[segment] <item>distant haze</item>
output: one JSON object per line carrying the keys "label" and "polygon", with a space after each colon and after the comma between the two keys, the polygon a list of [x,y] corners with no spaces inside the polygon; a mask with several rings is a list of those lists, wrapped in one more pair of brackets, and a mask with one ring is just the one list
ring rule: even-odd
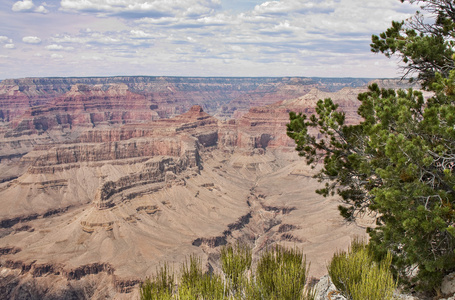
{"label": "distant haze", "polygon": [[387,29],[393,20],[402,20],[412,15],[418,7],[404,4],[397,0],[370,1],[358,0],[289,0],[273,1],[251,0],[81,0],[5,0],[0,2],[0,79],[30,77],[59,76],[104,76],[127,75],[190,76],[309,76],[332,77],[396,77],[401,74],[395,61],[370,52],[369,45],[372,34],[377,34]]}

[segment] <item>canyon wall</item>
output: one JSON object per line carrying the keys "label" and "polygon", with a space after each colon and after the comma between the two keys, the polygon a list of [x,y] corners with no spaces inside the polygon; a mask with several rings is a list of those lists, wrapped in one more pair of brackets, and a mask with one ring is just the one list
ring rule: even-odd
{"label": "canyon wall", "polygon": [[38,115],[46,113],[42,110],[53,109],[45,106],[57,106],[57,110],[70,111],[81,108],[81,102],[73,101],[73,97],[82,96],[93,99],[85,104],[84,110],[89,110],[98,107],[109,111],[116,108],[108,100],[128,91],[130,99],[122,105],[129,111],[132,105],[143,109],[144,103],[148,105],[147,109],[155,112],[161,117],[168,117],[185,113],[192,105],[199,104],[211,115],[231,118],[236,110],[246,112],[250,107],[270,104],[280,100],[296,98],[306,93],[312,88],[317,87],[322,90],[329,91],[335,91],[347,86],[352,87],[362,86],[368,83],[368,79],[345,79],[305,78],[301,77],[293,78],[238,78],[232,77],[222,78],[160,77],[104,77],[92,78],[41,78],[7,79],[0,82],[0,120],[8,122],[13,121],[28,111],[32,114]]}

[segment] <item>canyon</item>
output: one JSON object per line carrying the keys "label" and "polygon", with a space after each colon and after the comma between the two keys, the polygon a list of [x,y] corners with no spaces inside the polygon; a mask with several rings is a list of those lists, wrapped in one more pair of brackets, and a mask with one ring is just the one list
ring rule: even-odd
{"label": "canyon", "polygon": [[[175,77],[110,77],[106,78],[40,78],[8,79],[0,83],[0,296],[10,299],[138,299],[138,284],[166,261],[178,271],[180,263],[193,254],[200,256],[208,270],[219,270],[219,248],[228,243],[244,242],[252,246],[255,257],[268,247],[275,244],[301,247],[311,263],[311,275],[318,278],[326,273],[326,263],[337,249],[345,249],[354,236],[364,236],[369,220],[357,224],[347,223],[338,215],[338,198],[324,198],[313,192],[321,184],[311,176],[315,172],[295,153],[293,141],[285,135],[290,110],[312,115],[318,99],[332,98],[346,114],[348,123],[357,123],[358,93],[366,90],[369,79],[291,78],[197,78]],[[380,80],[381,85],[400,88],[403,84],[395,80]]]}

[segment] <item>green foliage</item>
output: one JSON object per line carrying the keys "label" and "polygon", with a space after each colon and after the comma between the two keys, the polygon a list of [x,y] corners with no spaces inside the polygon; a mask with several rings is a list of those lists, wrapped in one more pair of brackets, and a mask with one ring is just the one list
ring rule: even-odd
{"label": "green foliage", "polygon": [[[357,96],[361,104],[357,112],[363,121],[356,125],[346,125],[344,115],[330,99],[321,100],[317,103],[316,115],[308,117],[302,114],[290,113],[288,135],[296,141],[296,149],[311,165],[323,161],[323,167],[316,177],[326,182],[325,187],[317,191],[324,196],[337,194],[341,196],[340,214],[350,221],[360,215],[373,212],[377,217],[377,226],[370,230],[370,247],[376,260],[384,258],[390,249],[393,256],[393,269],[403,283],[410,283],[425,291],[437,290],[444,276],[455,270],[455,70],[455,7],[452,0],[400,0],[404,2],[418,3],[425,14],[435,18],[433,23],[424,19],[424,14],[418,12],[413,18],[400,22],[392,21],[392,26],[384,32],[372,38],[371,48],[373,52],[380,52],[389,57],[398,55],[405,65],[405,77],[416,73],[424,88],[435,93],[433,97],[425,100],[420,92],[411,90],[403,91],[381,89],[374,83],[368,91]],[[417,276],[409,276],[411,268],[417,270]]]}
{"label": "green foliage", "polygon": [[174,289],[174,276],[170,275],[167,265],[157,270],[157,275],[151,279],[147,279],[140,287],[141,300],[155,299],[206,300],[231,299],[240,300],[290,299],[295,300],[314,300],[314,293],[311,289],[303,292],[306,282],[308,268],[302,253],[296,249],[287,249],[278,246],[266,252],[260,259],[256,274],[246,275],[251,272],[252,252],[251,248],[246,245],[237,244],[236,246],[229,245],[221,249],[221,260],[223,275],[203,273],[201,259],[195,256],[190,256],[189,260],[183,263],[180,270],[180,280],[177,290]]}
{"label": "green foliage", "polygon": [[175,283],[174,280],[174,275],[170,273],[168,264],[165,264],[158,269],[157,270],[157,274],[152,278],[147,280],[141,284],[140,288],[140,292],[141,300],[168,300],[172,299],[172,294]]}
{"label": "green foliage", "polygon": [[235,247],[231,245],[224,246],[221,250],[221,262],[222,270],[225,274],[228,285],[234,294],[239,291],[244,285],[246,281],[246,277],[245,272],[251,268],[252,258],[252,251],[250,247],[246,245],[238,244]]}
{"label": "green foliage", "polygon": [[342,251],[335,253],[328,267],[328,272],[332,281],[337,288],[347,299],[358,300],[385,300],[392,299],[393,292],[396,287],[390,268],[392,257],[389,252],[383,261],[378,264],[374,262],[371,254],[365,245],[357,240],[354,240],[348,252]]}
{"label": "green foliage", "polygon": [[[341,197],[340,213],[350,221],[365,213],[377,213],[377,227],[370,229],[370,245],[377,260],[385,257],[390,249],[393,255],[393,268],[404,283],[412,283],[424,290],[430,291],[436,289],[445,275],[455,270],[455,239],[454,235],[455,209],[455,72],[451,72],[448,78],[437,74],[431,88],[435,92],[435,96],[425,101],[421,93],[413,90],[397,91],[381,89],[374,83],[368,91],[358,96],[361,103],[358,112],[363,121],[356,125],[344,125],[344,114],[336,111],[337,107],[330,99],[320,100],[315,114],[308,119],[304,115],[291,113],[288,135],[295,140],[300,155],[304,156],[310,165],[323,161],[323,167],[315,177],[326,182],[325,187],[317,192],[325,196],[338,193]],[[417,276],[410,278],[407,271],[416,265],[418,269]],[[319,138],[309,132],[320,132]]]}
{"label": "green foliage", "polygon": [[452,0],[401,0],[402,2],[419,3],[421,8],[433,17],[435,21],[432,23],[425,20],[423,14],[419,12],[411,19],[401,22],[393,21],[391,27],[381,34],[372,36],[371,50],[376,53],[380,52],[389,57],[397,54],[405,65],[405,76],[411,75],[416,73],[425,87],[430,87],[434,80],[436,73],[441,73],[444,77],[448,77],[451,70],[455,67],[453,59],[454,50],[455,7]]}
{"label": "green foliage", "polygon": [[373,262],[372,257],[365,251],[365,247],[353,247],[348,252],[342,251],[336,252],[328,266],[328,273],[332,281],[339,291],[346,297],[352,298],[353,290],[356,285],[362,281],[362,273],[368,271]]}
{"label": "green foliage", "polygon": [[262,294],[265,299],[281,299],[286,300],[303,299],[303,291],[305,286],[308,273],[308,267],[302,252],[295,248],[293,249],[288,249],[278,246],[266,251],[262,256],[258,263],[256,273],[256,281]]}
{"label": "green foliage", "polygon": [[189,261],[183,263],[181,269],[181,278],[178,290],[178,299],[184,300],[201,299],[213,300],[224,299],[224,284],[220,276],[216,274],[211,274],[203,273],[202,268],[202,260],[194,255],[190,256]]}

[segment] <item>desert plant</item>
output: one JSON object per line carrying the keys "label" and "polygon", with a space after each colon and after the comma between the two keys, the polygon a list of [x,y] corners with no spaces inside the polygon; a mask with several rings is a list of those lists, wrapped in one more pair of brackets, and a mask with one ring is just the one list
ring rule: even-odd
{"label": "desert plant", "polygon": [[396,287],[396,283],[393,278],[390,268],[392,257],[389,252],[387,256],[379,265],[375,264],[367,270],[362,273],[362,278],[360,283],[354,285],[352,289],[352,298],[354,299],[374,300],[385,299],[393,299],[393,292]]}
{"label": "desert plant", "polygon": [[365,244],[358,240],[354,240],[349,250],[335,253],[328,267],[328,272],[332,281],[337,288],[347,299],[354,300],[383,300],[392,299],[392,294],[396,287],[396,281],[394,281],[390,268],[392,260],[392,256],[389,252],[385,259],[379,263],[374,262],[371,254]]}
{"label": "desert plant", "polygon": [[247,282],[247,279],[245,274],[247,270],[250,270],[252,261],[252,249],[248,245],[239,243],[235,246],[230,245],[224,246],[221,250],[221,266],[227,282],[227,286],[228,286],[232,295],[242,290]]}
{"label": "desert plant", "polygon": [[141,300],[168,300],[172,299],[172,292],[175,284],[174,281],[174,275],[170,273],[169,267],[166,263],[164,266],[160,266],[156,273],[154,277],[148,279],[140,285],[140,292]]}
{"label": "desert plant", "polygon": [[314,300],[314,295],[309,291],[304,292],[308,269],[306,260],[300,250],[295,249],[289,249],[278,246],[265,251],[259,261],[256,272],[247,274],[251,270],[252,258],[252,250],[249,246],[237,244],[236,246],[229,245],[221,249],[221,263],[224,277],[218,274],[203,273],[202,259],[194,255],[181,264],[179,286],[175,291],[174,275],[169,273],[169,268],[166,264],[158,270],[155,276],[141,284],[140,289],[141,300],[152,300],[159,299],[168,300],[172,299],[179,300],[219,300],[223,299],[238,300],[257,300],[272,299],[295,300]]}
{"label": "desert plant", "polygon": [[202,269],[202,262],[200,258],[194,255],[189,257],[189,261],[183,262],[181,269],[181,278],[178,290],[178,299],[183,300],[198,300],[196,299],[213,300],[224,299],[224,285],[220,275],[204,273]]}
{"label": "desert plant", "polygon": [[245,281],[243,293],[238,295],[239,296],[234,299],[249,300],[262,300],[263,298],[259,287],[254,278],[250,278]]}
{"label": "desert plant", "polygon": [[308,275],[309,266],[307,266],[306,259],[301,251],[296,248],[288,249],[280,246],[276,246],[264,252],[258,263],[256,273],[256,281],[259,288],[264,299],[281,299],[285,300],[308,299],[309,294],[304,295],[304,289]]}

